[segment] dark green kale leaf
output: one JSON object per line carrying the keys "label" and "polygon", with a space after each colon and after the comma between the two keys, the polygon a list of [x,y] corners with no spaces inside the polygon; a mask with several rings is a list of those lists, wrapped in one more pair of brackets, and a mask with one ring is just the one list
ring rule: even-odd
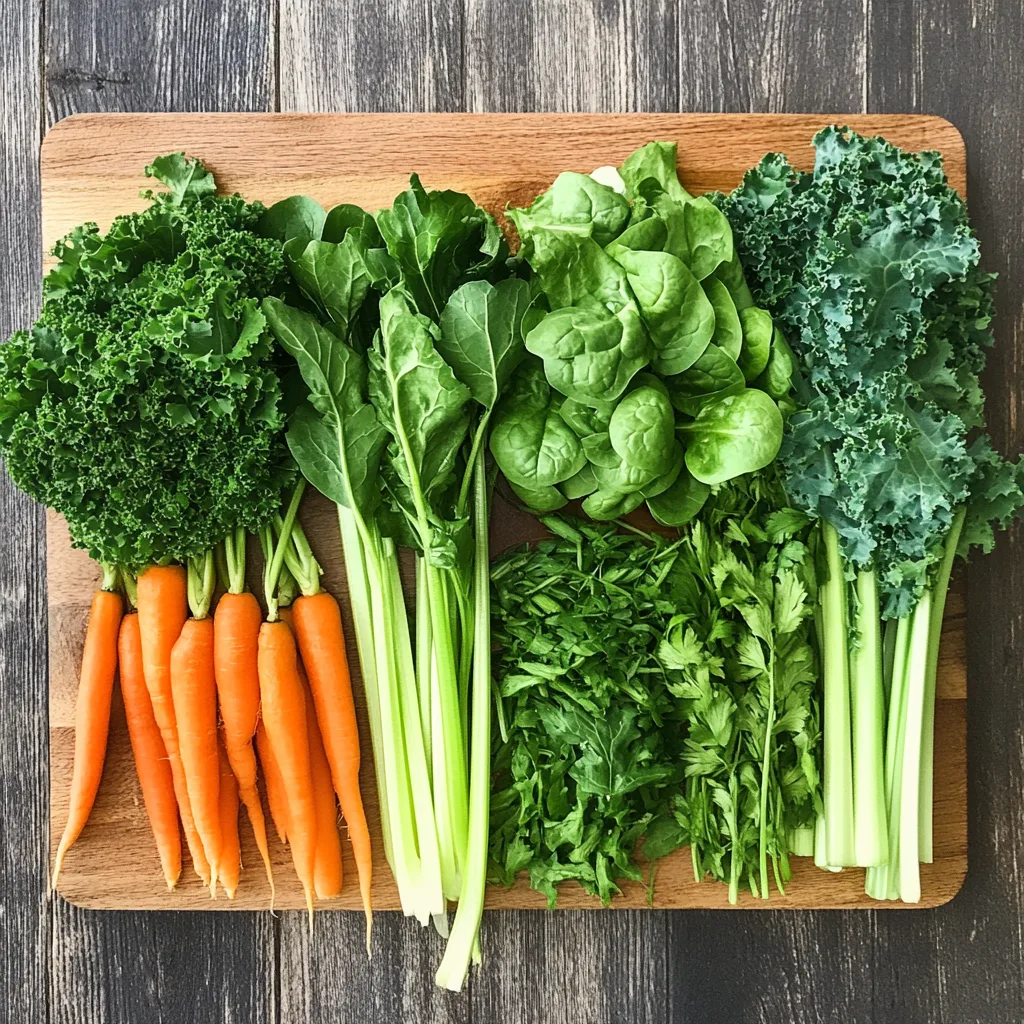
{"label": "dark green kale leaf", "polygon": [[797,354],[805,408],[789,419],[780,455],[789,495],[799,506],[835,525],[850,567],[875,566],[883,580],[886,617],[907,613],[928,581],[957,508],[967,503],[971,527],[962,543],[991,544],[992,524],[1002,525],[1024,501],[1013,466],[1001,467],[987,440],[972,444],[968,432],[983,425],[983,398],[978,378],[990,345],[993,276],[979,269],[979,248],[962,199],[948,186],[938,153],[909,154],[882,140],[832,127],[815,136],[816,162],[813,173],[796,172],[780,154],[767,155],[732,194],[716,199],[732,223],[736,246],[757,301],[771,311]]}

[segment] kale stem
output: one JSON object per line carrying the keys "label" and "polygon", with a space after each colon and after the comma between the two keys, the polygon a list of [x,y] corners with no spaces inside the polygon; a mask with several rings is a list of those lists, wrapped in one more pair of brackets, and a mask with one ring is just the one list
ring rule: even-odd
{"label": "kale stem", "polygon": [[966,508],[962,506],[955,515],[944,545],[943,557],[938,569],[932,589],[933,601],[930,627],[922,742],[919,823],[920,860],[925,863],[931,863],[933,859],[933,800],[934,728],[938,659],[943,617],[951,574],[965,518]]}
{"label": "kale stem", "polygon": [[823,619],[824,731],[824,800],[826,820],[827,858],[831,866],[848,866],[855,862],[853,826],[853,792],[848,648],[847,587],[837,531],[823,520],[821,529],[826,551],[828,577],[819,588]]}
{"label": "kale stem", "polygon": [[850,680],[853,741],[853,789],[855,862],[857,866],[867,867],[885,864],[888,854],[886,819],[884,765],[884,701],[882,677],[882,646],[880,640],[880,610],[876,575],[873,570],[862,570],[856,577],[857,609],[855,615],[856,646],[850,655]]}

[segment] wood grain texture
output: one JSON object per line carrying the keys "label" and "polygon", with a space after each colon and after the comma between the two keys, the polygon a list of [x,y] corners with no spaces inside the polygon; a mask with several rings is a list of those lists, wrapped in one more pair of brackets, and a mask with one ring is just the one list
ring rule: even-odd
{"label": "wood grain texture", "polygon": [[678,108],[676,51],[679,17],[675,0],[558,0],[468,0],[466,8],[466,109],[475,112],[583,112],[672,111]]}
{"label": "wood grain texture", "polygon": [[[78,111],[132,109],[266,109],[271,106],[271,8],[265,0],[150,0],[143,4],[122,0],[47,0],[43,33],[46,51],[44,111],[49,122]],[[152,1022],[263,1021],[272,1019],[276,1005],[276,921],[264,916],[240,917],[230,923],[220,915],[99,914],[84,912],[55,897],[50,902],[52,940],[45,952],[51,969],[47,1016],[23,1016],[25,1023],[45,1020],[73,1024],[148,1024]],[[116,844],[111,863],[123,878],[144,870]],[[120,724],[114,738],[122,757],[129,757],[118,694],[115,716]],[[134,790],[119,794],[128,805],[142,797]],[[37,866],[39,885],[45,885],[45,858]],[[63,757],[59,745],[50,754]]]}
{"label": "wood grain texture", "polygon": [[[806,165],[808,140],[821,122],[817,117],[650,115],[632,117],[542,116],[292,116],[114,115],[84,116],[65,121],[49,134],[43,148],[43,235],[48,242],[84,218],[105,224],[136,195],[143,180],[137,171],[153,153],[184,147],[210,163],[224,188],[270,201],[295,190],[308,192],[328,206],[344,200],[376,209],[404,185],[403,161],[413,160],[427,182],[467,191],[498,213],[509,195],[532,196],[567,165],[582,168],[619,160],[639,143],[654,137],[679,139],[683,155],[682,177],[696,190],[734,187],[744,169],[768,149],[787,151]],[[206,909],[212,907],[197,877],[188,878],[169,894],[161,883],[120,720],[115,718],[106,776],[88,829],[66,862],[60,889],[70,900],[87,906]],[[50,516],[48,565],[51,618],[51,745],[53,821],[64,820],[73,745],[72,721],[80,643],[97,569],[83,553],[70,550],[60,520]],[[924,905],[946,902],[959,888],[965,859],[963,662],[949,656],[964,649],[959,641],[944,656],[937,744],[947,755],[938,761],[936,776],[936,862],[923,870]],[[859,871],[828,876],[802,860],[786,895],[772,898],[768,906],[870,906]],[[935,147],[947,153],[951,181],[964,188],[964,156],[959,137],[949,124],[936,118],[855,120],[865,131],[880,131],[905,145]],[[655,907],[719,907],[725,905],[721,887],[695,883],[682,851],[660,864]],[[304,522],[326,572],[325,587],[343,594],[335,515],[327,502],[313,500],[304,505]],[[251,872],[232,904],[221,900],[213,908],[256,909],[267,907],[269,893],[259,872]],[[304,901],[283,847],[278,846],[278,907],[299,909]],[[512,890],[490,889],[487,903],[494,907],[544,907],[544,899],[524,882]],[[397,893],[378,845],[373,900],[380,909],[398,908]],[[110,862],[113,850],[128,851],[149,868],[128,879]],[[643,885],[633,884],[613,904],[616,908],[644,907],[647,896]],[[594,907],[593,901],[578,886],[565,886],[560,907]],[[350,885],[335,906],[358,907],[356,887]],[[364,795],[372,795],[371,759],[364,760]],[[495,550],[525,538],[506,529]],[[375,800],[368,799],[372,834],[379,838]],[[243,145],[257,131],[265,147]],[[962,630],[963,616],[952,616],[950,631]],[[765,906],[747,894],[741,906]],[[364,720],[363,745],[370,747]]]}
{"label": "wood grain texture", "polygon": [[462,55],[463,5],[459,0],[280,0],[279,27],[279,110],[300,112],[395,111],[458,111],[464,107]]}
{"label": "wood grain texture", "polygon": [[46,113],[50,124],[76,112],[108,110],[266,110],[272,107],[270,86],[273,57],[270,28],[272,11],[266,0],[72,0],[47,0],[45,26]]}
{"label": "wood grain texture", "polygon": [[[50,921],[46,897],[45,867],[47,854],[46,701],[46,636],[42,624],[45,608],[43,513],[9,482],[0,459],[0,700],[0,994],[0,1023],[42,1020],[48,1005]],[[0,195],[0,273],[0,338],[30,322],[38,308],[39,182],[35,156],[40,137],[39,52],[39,8],[33,0],[11,0],[0,5]]]}

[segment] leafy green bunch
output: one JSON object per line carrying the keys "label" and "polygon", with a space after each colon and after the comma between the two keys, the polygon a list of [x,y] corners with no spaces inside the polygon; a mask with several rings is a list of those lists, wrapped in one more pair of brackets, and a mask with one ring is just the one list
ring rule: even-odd
{"label": "leafy green bunch", "polygon": [[685,739],[681,757],[685,776],[682,792],[673,804],[673,820],[658,822],[644,846],[645,855],[653,858],[683,842],[690,845],[695,878],[708,876],[728,884],[732,903],[742,884],[764,899],[770,895],[769,869],[780,891],[791,877],[789,859],[793,852],[804,854],[822,805],[820,779],[821,741],[817,662],[812,644],[815,573],[810,517],[789,507],[774,469],[736,480],[716,491],[696,521],[686,526],[672,577],[672,597],[676,612],[656,653],[670,692],[684,703]]}
{"label": "leafy green bunch", "polygon": [[768,313],[755,306],[734,251],[729,221],[704,197],[692,197],[678,181],[675,144],[651,143],[632,154],[618,170],[604,167],[590,176],[566,171],[529,208],[508,211],[522,238],[522,255],[534,272],[539,306],[548,310],[525,335],[529,358],[496,416],[491,445],[496,461],[517,494],[531,509],[553,510],[576,498],[591,518],[611,520],[645,503],[663,525],[680,525],[701,506],[713,484],[765,467],[777,454],[784,421],[778,405],[789,396],[791,353]]}
{"label": "leafy green bunch", "polygon": [[504,556],[492,571],[499,716],[508,722],[495,742],[490,855],[492,879],[508,886],[522,870],[553,905],[558,881],[573,878],[607,903],[621,879],[640,879],[639,854],[651,862],[689,843],[695,877],[724,881],[734,902],[742,884],[767,899],[770,873],[781,890],[790,878],[790,854],[805,853],[821,803],[819,772],[821,738],[813,634],[814,569],[808,516],[789,507],[775,473],[769,470],[722,485],[677,541],[545,518],[557,538]]}
{"label": "leafy green bunch", "polygon": [[966,504],[969,512],[960,550],[976,544],[991,548],[993,521],[1002,524],[1023,502],[1016,469],[996,456],[987,437],[968,433],[983,424],[983,398],[978,378],[991,344],[992,276],[979,269],[979,248],[962,199],[948,186],[938,153],[910,154],[882,140],[831,126],[815,136],[816,159],[813,173],[796,172],[780,154],[767,155],[732,194],[715,200],[731,221],[737,248],[757,299],[770,310],[796,349],[805,386],[799,396],[806,409],[789,419],[780,457],[789,494],[798,505],[831,522],[839,533],[844,556],[853,567],[877,566],[886,618],[909,612],[939,560],[957,509]]}
{"label": "leafy green bunch", "polygon": [[670,803],[682,780],[680,707],[669,691],[655,654],[676,608],[665,580],[678,558],[680,545],[658,536],[644,537],[616,532],[615,527],[544,518],[557,537],[504,555],[492,569],[492,630],[501,732],[494,740],[489,871],[492,881],[511,886],[519,872],[527,871],[531,886],[547,895],[550,906],[556,902],[558,882],[573,878],[607,904],[622,878],[639,880],[642,872],[633,857],[639,841],[658,816],[670,817]]}
{"label": "leafy green bunch", "polygon": [[213,176],[197,161],[175,154],[156,160],[146,171],[170,190],[144,193],[151,203],[145,211],[118,217],[104,234],[92,223],[78,228],[55,246],[59,264],[45,277],[41,317],[30,331],[17,333],[0,351],[0,447],[13,480],[33,497],[67,517],[73,541],[100,561],[136,567],[199,556],[239,525],[253,531],[276,512],[282,485],[289,477],[282,389],[260,300],[284,287],[284,266],[279,245],[256,232],[264,207],[235,196],[216,196]]}

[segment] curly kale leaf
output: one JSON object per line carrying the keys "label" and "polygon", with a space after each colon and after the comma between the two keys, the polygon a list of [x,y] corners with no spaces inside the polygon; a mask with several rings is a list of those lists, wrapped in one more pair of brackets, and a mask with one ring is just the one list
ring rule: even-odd
{"label": "curly kale leaf", "polygon": [[966,503],[970,513],[964,541],[991,545],[992,523],[1002,524],[1024,501],[1013,466],[1002,465],[986,440],[971,444],[968,432],[983,425],[983,397],[978,379],[991,338],[993,276],[979,269],[979,247],[962,200],[948,185],[937,153],[909,154],[884,141],[833,127],[817,134],[815,171],[798,173],[778,154],[767,155],[734,193],[716,200],[732,222],[736,245],[757,301],[772,312],[799,358],[806,409],[790,419],[780,455],[790,496],[803,508],[834,523],[841,536],[844,552],[852,567],[874,565],[884,583],[887,616],[903,614],[912,607],[938,559],[956,508]]}
{"label": "curly kale leaf", "polygon": [[272,516],[291,471],[283,436],[285,414],[276,353],[258,302],[266,295],[279,293],[285,279],[280,243],[256,235],[263,206],[213,194],[213,178],[201,164],[178,155],[159,159],[149,169],[172,190],[153,195],[146,210],[117,218],[105,234],[92,224],[78,228],[55,246],[59,263],[44,281],[44,306],[37,325],[0,348],[0,447],[13,480],[33,497],[67,517],[74,542],[102,561],[134,566],[187,558],[207,550],[237,524],[253,530]]}

